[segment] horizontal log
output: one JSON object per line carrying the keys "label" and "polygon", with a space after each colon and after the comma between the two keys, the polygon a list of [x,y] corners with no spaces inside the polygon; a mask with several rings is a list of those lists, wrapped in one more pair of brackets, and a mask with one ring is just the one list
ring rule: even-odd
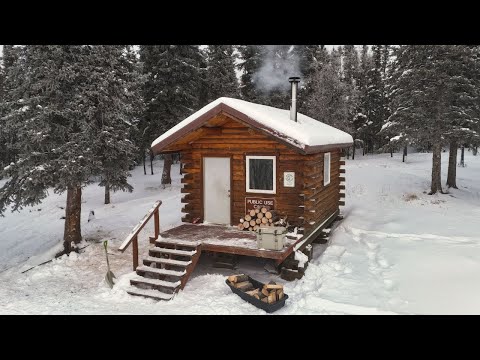
{"label": "horizontal log", "polygon": [[238,137],[232,137],[233,138],[228,137],[215,139],[216,138],[201,138],[194,141],[191,145],[194,147],[199,147],[196,145],[216,145],[225,147],[229,147],[233,144],[237,144],[243,147],[243,146],[247,145],[269,147],[275,147],[278,143],[260,138]]}
{"label": "horizontal log", "polygon": [[339,206],[345,206],[345,201],[340,201],[338,202]]}
{"label": "horizontal log", "polygon": [[279,157],[279,161],[291,160],[298,161],[303,161],[305,160],[305,156],[303,155],[296,155],[284,154],[280,154]]}
{"label": "horizontal log", "polygon": [[239,151],[244,152],[246,151],[257,152],[277,150],[282,150],[286,149],[286,146],[281,144],[271,142],[273,143],[265,143],[245,144],[241,143],[237,144],[209,144],[193,143],[191,144],[192,148],[197,149],[219,150],[232,151]]}
{"label": "horizontal log", "polygon": [[332,186],[327,186],[329,187],[325,187],[319,191],[310,195],[307,194],[305,198],[305,206],[312,207],[312,205],[315,205],[324,200],[330,196],[338,196],[339,192],[338,187]]}
{"label": "horizontal log", "polygon": [[339,199],[339,194],[337,193],[323,193],[318,195],[317,200],[316,198],[314,202],[312,201],[306,201],[305,204],[305,211],[315,210],[317,209],[321,209],[329,206],[329,204],[336,204]]}
{"label": "horizontal log", "polygon": [[338,210],[338,203],[334,205],[331,205],[327,208],[323,209],[321,212],[315,213],[309,213],[305,214],[305,222],[306,224],[310,224],[312,222],[316,223],[320,223],[322,222],[332,214],[336,211]]}

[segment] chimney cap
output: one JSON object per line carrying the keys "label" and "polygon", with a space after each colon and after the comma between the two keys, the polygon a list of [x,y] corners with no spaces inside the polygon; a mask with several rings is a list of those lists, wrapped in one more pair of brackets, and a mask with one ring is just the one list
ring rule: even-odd
{"label": "chimney cap", "polygon": [[300,77],[289,77],[289,82],[300,82]]}

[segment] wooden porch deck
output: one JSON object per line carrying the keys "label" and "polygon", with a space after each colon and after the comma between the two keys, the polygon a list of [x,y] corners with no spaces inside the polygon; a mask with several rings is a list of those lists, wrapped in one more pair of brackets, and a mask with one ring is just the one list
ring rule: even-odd
{"label": "wooden porch deck", "polygon": [[247,231],[241,231],[234,227],[218,225],[204,224],[183,224],[179,226],[160,233],[160,237],[157,241],[175,241],[190,242],[197,245],[202,243],[202,251],[207,251],[256,257],[274,259],[279,264],[292,253],[294,245],[302,238],[291,238],[287,237],[286,246],[280,251],[260,249],[257,246],[256,233]]}

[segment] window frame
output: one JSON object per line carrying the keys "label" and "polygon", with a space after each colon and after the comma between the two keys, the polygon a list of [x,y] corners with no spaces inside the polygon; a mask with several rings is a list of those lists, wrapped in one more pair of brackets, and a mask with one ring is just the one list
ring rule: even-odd
{"label": "window frame", "polygon": [[[249,193],[275,194],[276,194],[276,171],[277,173],[276,164],[276,155],[246,155],[245,159],[246,175],[246,192]],[[251,189],[250,186],[250,178],[249,163],[251,159],[253,160],[260,159],[269,160],[273,160],[273,190]]]}
{"label": "window frame", "polygon": [[[331,182],[331,153],[329,152],[325,153],[324,154],[324,170],[323,185],[326,186],[330,184]],[[326,160],[328,157],[328,169],[326,169],[326,164],[327,164]],[[328,174],[328,181],[325,180],[327,180],[325,174]]]}

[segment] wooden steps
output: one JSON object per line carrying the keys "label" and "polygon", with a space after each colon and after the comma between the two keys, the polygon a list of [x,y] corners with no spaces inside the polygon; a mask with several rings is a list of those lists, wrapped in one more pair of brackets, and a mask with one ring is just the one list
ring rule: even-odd
{"label": "wooden steps", "polygon": [[189,257],[193,256],[196,252],[195,250],[193,251],[188,251],[173,249],[156,247],[151,249],[150,250],[149,252],[150,256],[154,256],[156,254],[165,254],[181,256],[189,256]]}
{"label": "wooden steps", "polygon": [[170,300],[174,297],[174,293],[170,294],[166,294],[156,290],[135,288],[131,287],[133,288],[128,289],[127,292],[128,294],[136,296],[141,296],[154,299],[157,300]]}
{"label": "wooden steps", "polygon": [[200,257],[201,253],[201,245],[196,243],[183,240],[165,239],[155,239],[154,244],[156,246],[150,249],[148,255],[143,260],[143,265],[137,267],[136,270],[138,277],[130,280],[131,287],[127,291],[130,295],[142,296],[159,300],[168,300],[172,299],[175,293],[184,288]]}
{"label": "wooden steps", "polygon": [[185,270],[183,271],[165,270],[167,269],[158,268],[147,266],[140,266],[136,269],[137,273],[141,272],[145,272],[154,274],[163,275],[174,276],[179,277],[183,276],[186,272]]}
{"label": "wooden steps", "polygon": [[144,265],[148,265],[153,262],[162,264],[175,266],[187,268],[186,267],[191,264],[191,261],[186,261],[174,260],[166,258],[162,258],[149,256],[143,259],[143,261]]}
{"label": "wooden steps", "polygon": [[152,285],[158,287],[163,287],[175,289],[180,285],[180,281],[174,282],[160,280],[142,277],[137,277],[139,278],[131,279],[131,284],[134,285],[143,284]]}
{"label": "wooden steps", "polygon": [[194,249],[196,248],[198,244],[197,242],[193,242],[182,240],[159,239],[158,239],[155,242],[156,245],[162,247],[166,247],[170,246],[181,245],[184,247]]}

